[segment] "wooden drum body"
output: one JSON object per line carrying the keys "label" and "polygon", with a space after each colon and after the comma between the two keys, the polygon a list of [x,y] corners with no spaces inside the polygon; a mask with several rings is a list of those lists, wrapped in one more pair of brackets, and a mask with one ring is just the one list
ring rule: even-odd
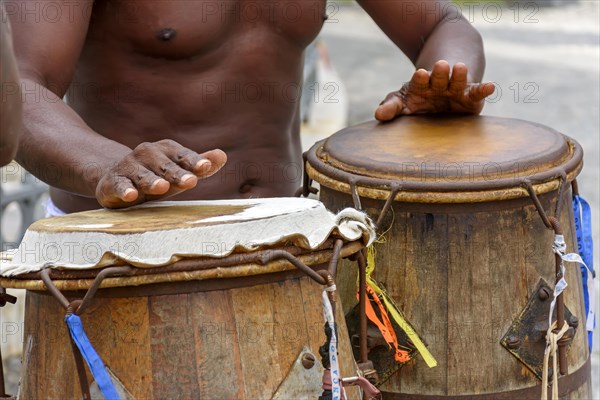
{"label": "wooden drum body", "polygon": [[[370,122],[343,130],[312,147],[306,155],[308,177],[320,184],[320,200],[332,211],[353,205],[362,207],[377,223],[382,240],[375,244],[375,279],[382,283],[438,362],[438,366],[430,370],[419,357],[404,365],[379,386],[385,398],[420,399],[457,398],[462,399],[538,399],[549,307],[555,282],[554,232],[546,227],[530,195],[531,190],[548,216],[554,216],[560,192],[559,220],[569,252],[576,251],[570,184],[582,168],[582,151],[577,143],[553,130],[523,121],[487,117],[459,116],[410,116],[385,124]],[[573,328],[571,341],[566,350],[566,374],[559,379],[559,393],[569,399],[586,399],[591,396],[589,354],[579,265],[568,264],[565,278],[569,286],[564,292],[565,318]],[[356,301],[356,275],[343,267],[336,278],[346,313]]]}
{"label": "wooden drum body", "polygon": [[[148,291],[138,287],[125,287],[113,294],[110,289],[101,290],[82,317],[86,333],[108,367],[135,399],[271,399],[304,347],[310,349],[319,363],[318,348],[325,342],[320,297],[322,287],[302,274],[274,274],[264,278],[273,282],[260,284],[224,279],[196,285],[158,284]],[[28,290],[26,304],[24,361],[27,372],[22,378],[20,393],[22,399],[82,398],[67,327],[63,322],[65,311],[49,293]],[[347,335],[341,335],[342,373],[346,376],[357,375]],[[81,293],[66,293],[71,298],[82,298]],[[346,328],[341,317],[340,332]],[[235,287],[240,284],[253,286]]]}
{"label": "wooden drum body", "polygon": [[[336,241],[345,236],[335,227],[324,242],[318,238],[300,235],[286,235],[280,240],[277,226],[295,224],[276,222],[275,218],[250,212],[239,205],[225,206],[184,207],[171,205],[170,209],[160,206],[121,211],[95,211],[40,221],[29,229],[45,235],[47,244],[54,234],[70,229],[64,240],[73,240],[73,233],[82,233],[90,239],[111,231],[123,252],[103,256],[99,268],[53,269],[51,273],[52,284],[70,301],[83,298],[100,274],[106,274],[93,298],[81,313],[84,328],[91,342],[128,399],[265,399],[290,397],[290,392],[300,396],[313,384],[312,393],[321,394],[322,370],[318,348],[326,342],[321,297],[324,288],[284,259],[273,255],[284,251],[315,271],[328,267]],[[82,394],[67,327],[64,322],[65,308],[47,290],[40,272],[29,272],[17,276],[1,278],[2,286],[27,288],[23,365],[20,398],[81,398]],[[126,230],[148,236],[153,230],[165,246],[171,241],[180,242],[190,233],[180,223],[214,228],[215,219],[223,219],[236,226],[227,236],[234,236],[246,228],[254,230],[256,239],[268,237],[264,246],[251,238],[211,257],[181,257],[181,252],[170,253],[159,265],[144,265],[138,253],[128,255],[129,263],[122,259],[128,240],[117,237]],[[357,372],[345,326],[342,309],[337,306],[340,369],[343,376],[354,376]],[[344,240],[338,256],[348,257],[364,247],[362,240]],[[93,397],[98,390],[86,367],[87,380]],[[358,389],[347,388],[349,398],[358,399]],[[287,210],[291,222],[296,210]],[[300,374],[302,386],[298,386],[295,374]],[[212,242],[199,234],[197,241]],[[323,226],[323,215],[315,215]],[[289,204],[302,199],[290,199]]]}

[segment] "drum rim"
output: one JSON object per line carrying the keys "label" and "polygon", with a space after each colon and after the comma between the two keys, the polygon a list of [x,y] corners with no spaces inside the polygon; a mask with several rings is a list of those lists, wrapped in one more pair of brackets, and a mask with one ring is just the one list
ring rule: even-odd
{"label": "drum rim", "polygon": [[[255,277],[261,275],[277,274],[283,272],[297,270],[290,262],[284,259],[276,259],[263,265],[257,261],[260,257],[260,251],[248,253],[235,253],[223,258],[212,258],[184,259],[163,267],[143,268],[135,268],[135,274],[128,276],[118,276],[105,278],[100,285],[99,289],[131,287],[154,284],[222,279],[223,280]],[[86,277],[85,274],[96,273],[113,266],[106,267],[78,271],[74,270],[53,270],[52,283],[61,291],[79,291],[89,289],[94,282],[95,277]],[[41,278],[41,270],[13,277],[0,277],[0,286],[7,288],[49,292]],[[333,255],[333,241],[327,240],[322,246],[313,250],[299,249],[303,252],[297,252],[296,257],[307,266],[314,267],[328,262]],[[358,252],[365,247],[361,240],[347,241],[340,250],[340,257],[346,258]],[[289,248],[281,247],[262,250],[267,252],[284,248],[291,252]],[[78,277],[78,272],[83,273],[82,277]],[[242,259],[246,261],[234,263]],[[292,278],[282,278],[286,280]]]}
{"label": "drum rim", "polygon": [[577,141],[561,133],[565,139],[569,150],[567,159],[560,164],[549,169],[518,179],[512,177],[495,180],[438,182],[434,184],[430,182],[387,179],[359,175],[339,169],[327,163],[318,156],[328,138],[317,142],[304,154],[305,164],[305,173],[309,178],[330,189],[349,194],[353,194],[353,185],[359,196],[379,200],[387,200],[392,190],[398,191],[394,199],[399,202],[416,203],[473,203],[515,199],[530,196],[527,187],[527,183],[531,184],[536,194],[542,194],[554,191],[560,187],[563,177],[569,182],[573,181],[583,168],[583,149]]}

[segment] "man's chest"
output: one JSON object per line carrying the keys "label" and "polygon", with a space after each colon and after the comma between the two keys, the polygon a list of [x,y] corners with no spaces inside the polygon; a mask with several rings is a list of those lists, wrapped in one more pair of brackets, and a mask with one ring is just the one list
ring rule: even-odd
{"label": "man's chest", "polygon": [[89,37],[95,40],[105,41],[110,38],[124,45],[130,45],[133,50],[160,57],[171,58],[185,58],[208,52],[216,48],[227,44],[232,38],[259,39],[271,35],[295,45],[303,47],[312,41],[321,29],[326,13],[325,0],[173,0],[169,1],[155,0],[102,0],[96,2],[93,9]]}

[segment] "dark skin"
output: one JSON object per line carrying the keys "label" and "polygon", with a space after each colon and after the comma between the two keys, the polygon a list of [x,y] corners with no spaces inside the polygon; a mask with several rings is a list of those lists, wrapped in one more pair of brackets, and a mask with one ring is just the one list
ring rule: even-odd
{"label": "dark skin", "polygon": [[0,89],[0,159],[0,166],[4,166],[12,161],[16,155],[20,133],[22,127],[21,123],[22,119],[22,106],[18,71],[13,50],[11,28],[4,11],[3,5],[0,3]]}
{"label": "dark skin", "polygon": [[[41,94],[38,101],[25,101],[25,133],[16,159],[26,168],[53,186],[50,195],[57,206],[67,212],[103,207],[117,208],[175,195],[174,199],[200,199],[289,196],[300,186],[301,152],[299,136],[299,89],[302,81],[303,51],[320,30],[324,20],[325,0],[253,1],[151,1],[99,0],[71,2],[72,18],[36,22],[16,14],[11,15],[22,82]],[[480,35],[462,18],[450,18],[442,12],[447,1],[438,1],[440,12],[427,18],[405,14],[402,1],[363,0],[359,2],[396,45],[413,61],[417,69],[409,84],[387,96],[374,115],[385,122],[403,114],[448,111],[480,113],[485,97],[493,92],[492,84],[480,84],[485,63]],[[67,93],[67,104],[59,100]]]}

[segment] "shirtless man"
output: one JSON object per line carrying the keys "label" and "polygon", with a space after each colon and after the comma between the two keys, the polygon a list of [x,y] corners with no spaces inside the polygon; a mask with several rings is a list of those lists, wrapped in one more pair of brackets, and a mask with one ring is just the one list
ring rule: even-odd
{"label": "shirtless man", "polygon": [[[13,0],[5,2],[12,23],[24,97],[24,133],[16,160],[28,170],[51,185],[50,198],[61,211],[70,212],[103,207],[118,208],[177,194],[174,199],[200,199],[289,196],[299,187],[301,165],[299,98],[292,93],[302,82],[303,50],[317,36],[326,18],[325,0],[188,0],[174,1],[112,0],[48,2]],[[492,83],[480,84],[485,63],[480,35],[446,0],[361,0],[357,1],[417,68],[410,82],[399,91],[388,95],[374,115],[385,122],[403,114],[445,111],[480,113],[485,98],[494,91]]]}
{"label": "shirtless man", "polygon": [[13,51],[11,30],[2,5],[0,4],[0,94],[0,167],[10,163],[13,159],[17,151],[18,140],[21,129],[21,117],[22,107],[18,81],[18,72]]}

